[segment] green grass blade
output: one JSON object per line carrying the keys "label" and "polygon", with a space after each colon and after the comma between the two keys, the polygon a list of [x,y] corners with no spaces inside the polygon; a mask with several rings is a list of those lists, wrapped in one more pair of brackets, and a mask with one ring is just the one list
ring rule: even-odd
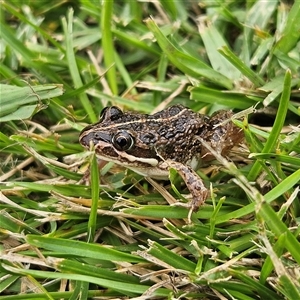
{"label": "green grass blade", "polygon": [[27,49],[23,43],[16,38],[13,32],[6,24],[2,23],[1,24],[0,37],[15,51],[20,54],[26,64],[29,68],[32,68],[38,70],[43,74],[47,74],[47,75],[52,81],[53,82],[60,82],[64,83],[64,81],[50,68],[46,65],[44,64],[38,63],[38,59],[31,51]]}
{"label": "green grass blade", "polygon": [[144,260],[136,256],[126,253],[121,252],[110,248],[99,245],[93,244],[88,244],[83,242],[77,241],[66,240],[62,239],[43,236],[27,235],[26,239],[29,244],[46,249],[62,253],[71,254],[80,257],[87,257],[97,259],[112,261],[117,261],[140,262]]}
{"label": "green grass blade", "polygon": [[185,270],[190,272],[194,272],[196,267],[196,264],[181,256],[167,249],[158,243],[154,242],[150,242],[150,247],[148,251],[146,251],[150,254],[166,263],[175,268]]}
{"label": "green grass blade", "polygon": [[90,242],[94,241],[95,233],[96,230],[97,212],[100,186],[99,188],[99,169],[96,155],[94,153],[92,157],[91,168],[91,183],[92,199],[91,212],[89,217],[88,230],[89,234],[88,237],[88,241]]}
{"label": "green grass blade", "polygon": [[270,206],[268,203],[264,203],[257,209],[257,213],[260,218],[262,218],[267,225],[277,237],[281,236],[283,233],[286,237],[285,244],[285,248],[289,251],[298,264],[300,264],[300,254],[299,250],[300,244],[298,240],[296,238],[289,230]]}
{"label": "green grass blade", "polygon": [[238,57],[226,46],[222,46],[218,51],[234,66],[246,77],[257,87],[261,86],[265,83],[262,77],[255,72],[249,67]]}
{"label": "green grass blade", "polygon": [[295,1],[290,11],[289,12],[284,28],[281,33],[280,39],[279,40],[276,44],[273,50],[277,50],[286,54],[299,42],[300,36],[300,5],[299,1]]}
{"label": "green grass blade", "polygon": [[225,40],[217,28],[213,25],[208,26],[206,27],[200,23],[199,26],[199,31],[203,40],[211,64],[213,69],[219,72],[232,80],[239,80],[241,73],[235,67],[218,52],[218,49],[227,44]]}
{"label": "green grass blade", "polygon": [[[285,76],[283,84],[283,89],[281,97],[279,103],[279,105],[275,121],[271,132],[266,143],[265,144],[263,150],[262,148],[262,153],[267,153],[272,151],[277,143],[281,131],[285,120],[288,108],[290,98],[291,88],[291,74],[289,70],[287,70]],[[248,175],[248,180],[253,181],[257,176],[261,169],[259,161],[256,161],[250,171]]]}
{"label": "green grass blade", "polygon": [[[119,291],[126,294],[129,293],[137,294],[141,294],[147,291],[151,287],[149,286],[140,284],[136,284],[112,281],[106,279],[96,278],[91,275],[90,276],[74,274],[66,273],[60,273],[45,271],[38,271],[22,269],[15,268],[7,265],[6,264],[5,269],[11,272],[19,274],[33,276],[39,278],[46,278],[72,280],[87,282],[91,283],[111,289]],[[155,291],[154,295],[165,297],[170,293],[170,291],[162,288]]]}
{"label": "green grass blade", "polygon": [[[64,17],[62,20],[62,23],[66,40],[66,53],[68,64],[74,85],[75,89],[82,87],[83,85],[80,74],[78,68],[75,56],[73,44],[73,9],[69,9],[67,21]],[[89,117],[91,122],[96,122],[97,118],[94,112],[87,96],[84,92],[78,96],[83,106]]]}
{"label": "green grass blade", "polygon": [[118,95],[118,89],[116,80],[116,75],[115,56],[114,51],[115,53],[113,42],[113,37],[111,29],[112,20],[113,12],[113,7],[114,1],[104,1],[103,4],[101,14],[101,22],[102,40],[102,44],[104,55],[104,61],[107,69],[107,73],[106,73],[111,91],[114,95]]}
{"label": "green grass blade", "polygon": [[218,72],[214,71],[211,67],[199,60],[177,49],[166,37],[158,27],[154,21],[149,18],[146,22],[147,25],[156,38],[158,43],[171,62],[179,69],[183,72],[193,77],[198,78],[203,77],[213,82],[218,85],[222,86],[229,89],[233,86],[230,80]]}
{"label": "green grass blade", "polygon": [[[10,85],[0,84],[0,103],[1,107],[0,114],[0,122],[25,119],[31,117],[34,112],[40,109],[46,108],[41,100],[50,99],[62,95],[63,91],[63,87],[59,84],[55,85],[49,85],[33,86],[19,87]],[[32,103],[36,104],[30,105]]]}

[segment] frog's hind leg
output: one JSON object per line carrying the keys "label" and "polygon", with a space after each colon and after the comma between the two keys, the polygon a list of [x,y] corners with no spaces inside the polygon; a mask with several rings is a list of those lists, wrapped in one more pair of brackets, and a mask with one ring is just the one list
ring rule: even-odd
{"label": "frog's hind leg", "polygon": [[191,208],[191,212],[194,211],[194,212],[198,210],[200,206],[204,203],[208,196],[208,190],[204,185],[202,180],[194,170],[190,167],[181,163],[175,161],[165,160],[162,165],[166,167],[175,169],[182,178],[184,181],[190,192],[192,196],[192,200],[190,201],[189,206]]}

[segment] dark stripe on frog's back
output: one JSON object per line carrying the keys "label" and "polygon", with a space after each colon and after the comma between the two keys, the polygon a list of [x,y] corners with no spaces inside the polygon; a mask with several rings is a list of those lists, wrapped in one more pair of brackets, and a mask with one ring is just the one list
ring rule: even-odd
{"label": "dark stripe on frog's back", "polygon": [[126,130],[131,129],[137,131],[141,131],[145,127],[153,129],[157,129],[163,123],[167,123],[171,124],[175,120],[181,115],[183,116],[188,112],[186,118],[191,118],[191,113],[196,119],[198,115],[194,112],[186,108],[182,107],[182,109],[178,110],[178,113],[170,115],[169,110],[165,110],[157,113],[153,115],[133,113],[134,112],[125,112],[116,120],[108,122],[103,121],[102,123],[97,123],[94,129],[104,130],[117,129],[115,128]]}

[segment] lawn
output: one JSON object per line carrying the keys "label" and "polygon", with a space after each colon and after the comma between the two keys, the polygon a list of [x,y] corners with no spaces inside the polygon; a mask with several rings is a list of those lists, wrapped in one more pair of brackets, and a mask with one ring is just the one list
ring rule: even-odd
{"label": "lawn", "polygon": [[[7,299],[290,299],[300,299],[300,205],[299,198],[300,162],[300,1],[253,0],[243,1],[132,1],[76,1],[12,0],[1,2],[0,53],[0,260],[0,299]],[[232,122],[244,132],[244,139],[227,155],[205,164],[196,172],[209,190],[209,196],[201,208],[190,215],[187,206],[189,191],[180,176],[171,168],[168,182],[147,178],[118,165],[97,160],[94,152],[83,148],[78,139],[82,128],[97,121],[104,107],[114,105],[126,110],[152,114],[174,104],[180,104],[208,116],[221,109],[232,110],[235,115]]]}

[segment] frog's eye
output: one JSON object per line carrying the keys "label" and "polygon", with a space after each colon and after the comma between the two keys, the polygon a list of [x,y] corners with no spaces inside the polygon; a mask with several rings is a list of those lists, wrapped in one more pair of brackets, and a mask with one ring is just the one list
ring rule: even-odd
{"label": "frog's eye", "polygon": [[106,107],[101,111],[100,116],[100,121],[98,122],[101,122],[106,119],[110,119],[112,121],[116,120],[123,114],[122,110],[115,106],[111,106],[113,107]]}
{"label": "frog's eye", "polygon": [[123,151],[130,150],[134,144],[134,138],[129,133],[125,131],[122,131],[115,134],[112,139],[112,143],[114,147],[118,150]]}

